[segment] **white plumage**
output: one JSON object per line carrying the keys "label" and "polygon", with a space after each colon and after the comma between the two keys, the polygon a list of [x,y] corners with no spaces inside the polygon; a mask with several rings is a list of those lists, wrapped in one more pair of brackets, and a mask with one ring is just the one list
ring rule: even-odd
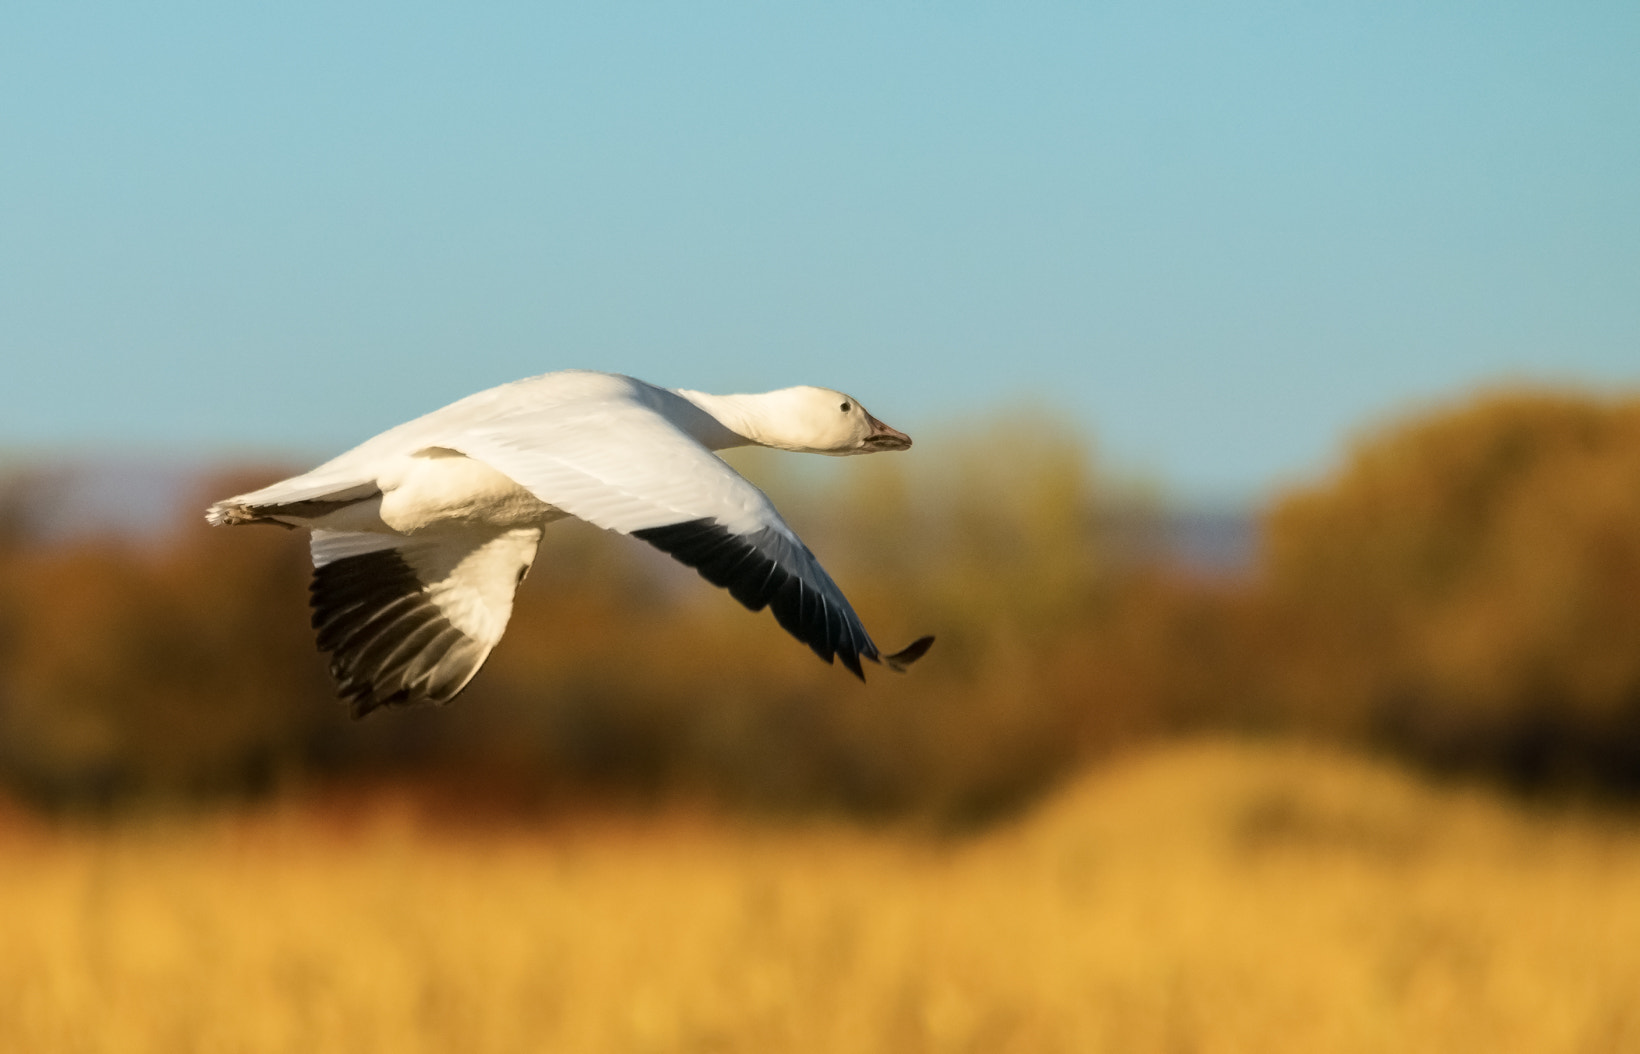
{"label": "white plumage", "polygon": [[907,449],[912,440],[874,418],[851,397],[828,389],[801,387],[754,395],[717,395],[661,388],[623,375],[564,370],[488,389],[387,431],[307,473],[211,505],[206,515],[214,526],[267,522],[312,529],[314,625],[342,694],[358,717],[379,706],[450,701],[470,681],[505,631],[517,585],[532,564],[544,526],[567,515],[647,541],[694,568],[755,611],[769,606],[781,625],[830,663],[835,656],[861,677],[861,657],[901,670],[928,650],[928,636],[895,655],[881,656],[840,590],[763,494],[711,451],[746,444],[836,455]]}

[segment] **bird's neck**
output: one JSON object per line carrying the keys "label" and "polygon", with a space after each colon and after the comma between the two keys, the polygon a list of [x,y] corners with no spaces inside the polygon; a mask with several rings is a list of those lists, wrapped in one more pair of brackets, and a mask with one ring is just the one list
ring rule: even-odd
{"label": "bird's neck", "polygon": [[679,389],[674,392],[703,413],[678,423],[702,444],[714,450],[747,445],[782,446],[778,441],[774,441],[768,423],[769,416],[765,395],[715,395],[696,391]]}

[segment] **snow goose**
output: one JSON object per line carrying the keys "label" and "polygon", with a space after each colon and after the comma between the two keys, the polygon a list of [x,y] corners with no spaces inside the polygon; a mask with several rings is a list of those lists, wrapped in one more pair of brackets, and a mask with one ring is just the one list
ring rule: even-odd
{"label": "snow goose", "polygon": [[862,657],[901,670],[927,652],[933,637],[923,637],[898,653],[881,655],[841,591],[764,495],[711,451],[748,444],[837,456],[907,449],[911,438],[876,419],[849,395],[827,389],[803,386],[754,395],[718,395],[662,388],[622,375],[572,370],[545,374],[482,391],[383,433],[306,473],[214,504],[206,512],[213,526],[265,523],[311,528],[313,627],[343,696],[357,718],[380,706],[449,702],[469,683],[504,633],[517,587],[533,563],[544,526],[567,515],[644,540],[693,568],[755,612],[769,606],[780,625],[830,664],[834,656],[863,681]]}

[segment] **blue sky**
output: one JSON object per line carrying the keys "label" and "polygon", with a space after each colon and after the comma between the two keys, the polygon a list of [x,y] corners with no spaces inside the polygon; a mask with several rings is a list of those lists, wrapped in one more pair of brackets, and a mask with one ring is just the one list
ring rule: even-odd
{"label": "blue sky", "polygon": [[1635,389],[1640,372],[1640,4],[1625,3],[1125,4],[8,4],[0,9],[0,449],[319,458],[409,416],[491,384],[570,365],[624,371],[664,384],[733,392],[812,382],[850,390],[888,421],[914,431],[1046,404],[1076,424],[1120,470],[1147,474],[1188,500],[1248,500],[1327,464],[1349,432],[1406,406],[1512,376]]}

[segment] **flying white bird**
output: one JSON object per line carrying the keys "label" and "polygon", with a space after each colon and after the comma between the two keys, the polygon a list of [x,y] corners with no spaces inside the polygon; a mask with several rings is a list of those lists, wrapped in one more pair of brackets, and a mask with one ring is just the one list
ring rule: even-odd
{"label": "flying white bird", "polygon": [[748,444],[836,456],[908,449],[912,439],[878,420],[846,393],[802,386],[754,395],[717,395],[662,388],[622,375],[572,370],[545,374],[483,391],[384,432],[307,473],[216,503],[205,514],[213,526],[265,523],[311,528],[313,625],[340,691],[357,718],[380,706],[449,702],[469,683],[504,633],[516,590],[535,558],[543,527],[568,515],[646,541],[693,568],[754,611],[769,607],[781,626],[830,664],[834,656],[863,681],[862,657],[900,671],[926,653],[934,638],[925,636],[893,655],[881,655],[839,588],[762,493],[711,451]]}

